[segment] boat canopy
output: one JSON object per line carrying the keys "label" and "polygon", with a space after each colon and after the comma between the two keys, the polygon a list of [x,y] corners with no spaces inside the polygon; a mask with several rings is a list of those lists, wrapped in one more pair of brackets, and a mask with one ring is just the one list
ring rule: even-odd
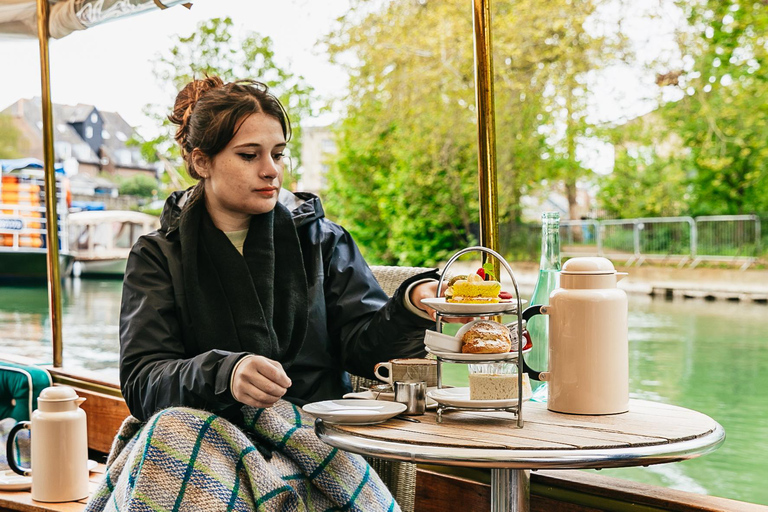
{"label": "boat canopy", "polygon": [[127,222],[141,224],[145,224],[153,227],[159,225],[159,219],[155,216],[136,211],[122,210],[102,210],[98,211],[89,211],[70,213],[68,217],[69,226],[78,225],[98,224],[112,222]]}
{"label": "boat canopy", "polygon": [[[9,172],[25,169],[44,169],[44,163],[38,159],[30,158],[24,158],[20,159],[8,159],[0,160],[0,172],[5,173],[11,173]],[[57,163],[55,165],[55,172],[58,174],[64,174],[63,164]]]}
{"label": "boat canopy", "polygon": [[[184,0],[115,0],[48,0],[50,7],[49,33],[51,37],[58,39],[78,30],[83,30],[99,24],[156,9],[162,9],[182,3],[188,7],[192,4]],[[29,38],[37,38],[36,0],[0,0],[0,37]]]}

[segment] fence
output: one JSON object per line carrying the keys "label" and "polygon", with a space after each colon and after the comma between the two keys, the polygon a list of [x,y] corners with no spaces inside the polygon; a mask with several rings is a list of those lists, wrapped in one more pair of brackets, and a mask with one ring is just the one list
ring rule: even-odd
{"label": "fence", "polygon": [[720,216],[643,218],[633,219],[561,221],[561,253],[565,256],[597,255],[616,260],[625,260],[627,265],[639,265],[648,260],[678,263],[679,267],[688,264],[693,267],[704,261],[722,262],[740,265],[743,270],[754,263],[762,254],[762,235],[760,218],[755,215],[726,215]]}

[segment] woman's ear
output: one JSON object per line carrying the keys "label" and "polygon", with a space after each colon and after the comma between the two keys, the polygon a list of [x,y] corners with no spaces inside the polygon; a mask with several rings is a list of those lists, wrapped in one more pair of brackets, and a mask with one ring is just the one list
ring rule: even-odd
{"label": "woman's ear", "polygon": [[196,172],[202,179],[206,179],[210,177],[211,159],[206,155],[198,148],[194,148],[191,156],[193,165]]}

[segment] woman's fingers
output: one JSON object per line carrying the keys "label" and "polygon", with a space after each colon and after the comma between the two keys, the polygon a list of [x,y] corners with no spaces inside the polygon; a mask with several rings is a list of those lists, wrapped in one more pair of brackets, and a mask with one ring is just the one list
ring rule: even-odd
{"label": "woman's fingers", "polygon": [[234,398],[242,403],[256,407],[268,407],[272,405],[284,395],[291,384],[280,363],[261,356],[249,356],[236,367],[232,382],[232,393]]}
{"label": "woman's fingers", "polygon": [[281,364],[277,361],[266,358],[263,358],[265,362],[272,366],[274,369],[266,368],[265,375],[273,381],[286,388],[290,387],[292,383],[290,379],[285,372]]}

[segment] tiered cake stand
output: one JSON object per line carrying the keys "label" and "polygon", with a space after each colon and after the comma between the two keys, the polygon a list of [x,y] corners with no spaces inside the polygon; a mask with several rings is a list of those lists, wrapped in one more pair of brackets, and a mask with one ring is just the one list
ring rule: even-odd
{"label": "tiered cake stand", "polygon": [[437,400],[437,422],[441,424],[443,413],[454,410],[495,411],[507,411],[515,414],[518,428],[523,427],[522,405],[523,397],[523,367],[522,363],[524,339],[522,335],[522,304],[517,283],[512,269],[503,257],[493,250],[480,246],[473,246],[455,253],[446,264],[438,284],[438,290],[442,290],[442,286],[449,269],[458,258],[467,253],[474,252],[485,253],[497,259],[512,279],[515,298],[510,302],[483,305],[477,304],[450,304],[450,307],[436,307],[436,331],[442,333],[444,319],[451,317],[491,317],[507,314],[517,314],[518,350],[503,354],[468,354],[439,352],[431,351],[437,360],[437,389],[443,389],[442,374],[442,365],[446,363],[455,364],[480,364],[506,362],[517,366],[518,391],[517,401],[497,401],[505,405],[494,406],[486,401],[480,401],[477,406],[473,406],[470,401],[462,401],[461,405],[447,401]]}

